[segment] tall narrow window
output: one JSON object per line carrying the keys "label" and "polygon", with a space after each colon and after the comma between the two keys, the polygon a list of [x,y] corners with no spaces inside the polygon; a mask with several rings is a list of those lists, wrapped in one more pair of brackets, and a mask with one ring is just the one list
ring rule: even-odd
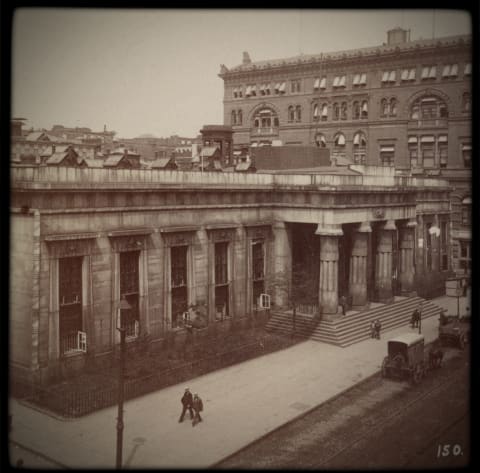
{"label": "tall narrow window", "polygon": [[60,351],[61,355],[77,351],[79,350],[78,341],[78,333],[82,331],[83,327],[82,314],[82,257],[59,258],[59,329]]}
{"label": "tall narrow window", "polygon": [[243,120],[242,111],[243,110],[238,110],[237,115],[237,124],[241,125]]}
{"label": "tall narrow window", "polygon": [[215,244],[215,311],[217,320],[221,320],[229,315],[229,292],[228,269],[228,242],[219,242]]}
{"label": "tall narrow window", "polygon": [[426,257],[427,269],[431,271],[432,269],[432,236],[430,232],[430,229],[432,225],[431,223],[427,223],[426,226]]}
{"label": "tall narrow window", "polygon": [[313,118],[314,120],[318,120],[319,118],[319,108],[318,104],[315,104],[313,108]]}
{"label": "tall narrow window", "polygon": [[387,100],[385,98],[381,100],[381,116],[384,117],[388,116],[389,112],[389,104]]}
{"label": "tall narrow window", "polygon": [[317,147],[320,147],[325,148],[326,146],[326,141],[324,135],[320,133],[317,133],[315,136],[315,142]]}
{"label": "tall narrow window", "polygon": [[358,101],[354,101],[356,102],[353,102],[353,109],[352,118],[355,120],[360,119],[360,104]]}
{"label": "tall narrow window", "polygon": [[295,111],[296,120],[297,122],[301,122],[301,106],[299,105],[297,105]]}
{"label": "tall narrow window", "polygon": [[470,247],[470,243],[469,241],[465,241],[459,240],[460,246],[460,256],[459,260],[460,270],[465,274],[470,272],[471,270],[471,260]]}
{"label": "tall narrow window", "polygon": [[462,97],[462,110],[465,112],[470,112],[471,108],[471,97],[469,93],[464,93]]}
{"label": "tall narrow window", "polygon": [[258,306],[258,303],[260,295],[265,292],[265,264],[264,249],[264,245],[263,241],[259,241],[252,244],[252,265],[253,295],[253,302],[254,306]]}
{"label": "tall narrow window", "polygon": [[367,119],[368,117],[368,105],[367,101],[363,101],[362,103],[361,114],[361,118],[363,119]]}
{"label": "tall narrow window", "polygon": [[441,221],[440,228],[440,241],[441,263],[441,270],[446,272],[449,268],[448,254],[449,254],[448,244],[449,240],[448,233],[448,222],[444,221]]}
{"label": "tall narrow window", "polygon": [[471,166],[471,145],[469,144],[462,144],[462,156],[464,164],[465,167],[470,168]]}
{"label": "tall narrow window", "polygon": [[182,314],[188,310],[188,296],[187,273],[187,258],[188,246],[176,246],[171,248],[171,294],[172,328],[180,327],[182,323]]}
{"label": "tall narrow window", "polygon": [[234,109],[231,113],[231,121],[232,125],[236,125],[237,123],[237,115],[235,110]]}
{"label": "tall narrow window", "polygon": [[390,101],[390,116],[392,117],[396,117],[397,113],[397,103],[395,98],[391,98]]}
{"label": "tall narrow window", "polygon": [[325,102],[322,106],[321,122],[322,121],[327,121],[328,115],[328,106]]}
{"label": "tall narrow window", "polygon": [[126,335],[131,337],[138,335],[139,319],[139,261],[140,251],[128,251],[120,253],[120,299],[125,298],[130,306],[130,309],[123,309],[121,315],[122,319],[121,323],[126,330]]}
{"label": "tall narrow window", "polygon": [[421,143],[421,150],[423,165],[426,168],[431,168],[435,166],[435,138],[432,136],[422,136],[420,141]]}
{"label": "tall narrow window", "polygon": [[333,106],[333,120],[339,120],[340,116],[340,108],[338,103],[334,103]]}
{"label": "tall narrow window", "polygon": [[410,166],[413,168],[417,167],[419,163],[418,162],[418,141],[416,136],[409,136],[408,139],[408,149],[410,161]]}
{"label": "tall narrow window", "polygon": [[347,104],[346,102],[342,102],[341,105],[341,119],[343,120],[347,120]]}
{"label": "tall narrow window", "polygon": [[354,136],[353,143],[353,147],[354,153],[353,151],[354,162],[357,164],[365,164],[366,156],[366,138],[363,132],[357,132]]}
{"label": "tall narrow window", "polygon": [[295,110],[293,106],[289,106],[288,109],[288,120],[289,122],[293,122],[295,118]]}

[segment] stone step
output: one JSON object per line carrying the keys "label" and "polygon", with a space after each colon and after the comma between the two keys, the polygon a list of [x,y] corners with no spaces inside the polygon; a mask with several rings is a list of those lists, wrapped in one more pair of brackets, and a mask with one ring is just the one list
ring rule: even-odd
{"label": "stone step", "polygon": [[[363,311],[351,313],[334,320],[323,320],[316,326],[316,320],[310,317],[297,314],[295,335],[301,337],[345,347],[366,339],[370,338],[370,322],[378,318],[382,324],[382,331],[389,330],[405,325],[409,325],[412,312],[418,306],[419,302],[423,302],[422,319],[438,315],[441,309],[433,303],[416,296],[399,300],[389,304],[383,304]],[[286,334],[292,334],[293,329],[292,314],[274,312],[266,326],[266,330]]]}

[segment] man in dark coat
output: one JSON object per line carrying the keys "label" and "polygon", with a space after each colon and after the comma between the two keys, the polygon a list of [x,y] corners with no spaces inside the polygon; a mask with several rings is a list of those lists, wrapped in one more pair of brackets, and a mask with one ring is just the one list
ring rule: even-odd
{"label": "man in dark coat", "polygon": [[195,415],[192,422],[192,427],[196,425],[196,423],[200,422],[203,420],[200,415],[200,412],[203,411],[203,403],[201,399],[198,395],[199,394],[195,394],[193,400],[193,408],[195,412]]}
{"label": "man in dark coat", "polygon": [[180,423],[183,422],[184,417],[187,410],[188,408],[190,415],[190,419],[193,419],[194,417],[192,409],[193,401],[193,397],[191,393],[187,387],[184,394],[181,399],[182,407],[182,412],[179,421]]}
{"label": "man in dark coat", "polygon": [[375,322],[374,326],[375,330],[375,337],[378,339],[380,339],[381,323],[379,319],[376,319]]}

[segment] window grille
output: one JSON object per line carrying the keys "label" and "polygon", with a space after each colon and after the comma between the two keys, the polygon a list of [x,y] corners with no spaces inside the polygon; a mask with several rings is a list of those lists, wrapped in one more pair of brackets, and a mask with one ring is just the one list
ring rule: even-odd
{"label": "window grille", "polygon": [[260,300],[259,307],[265,309],[270,309],[270,295],[266,294],[260,294]]}

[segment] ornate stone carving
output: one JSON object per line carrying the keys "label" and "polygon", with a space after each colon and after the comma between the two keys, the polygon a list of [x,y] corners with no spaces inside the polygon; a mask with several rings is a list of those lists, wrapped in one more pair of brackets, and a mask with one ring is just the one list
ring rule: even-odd
{"label": "ornate stone carving", "polygon": [[383,208],[375,208],[377,209],[373,209],[373,214],[374,218],[376,218],[381,219],[385,217],[385,209]]}

